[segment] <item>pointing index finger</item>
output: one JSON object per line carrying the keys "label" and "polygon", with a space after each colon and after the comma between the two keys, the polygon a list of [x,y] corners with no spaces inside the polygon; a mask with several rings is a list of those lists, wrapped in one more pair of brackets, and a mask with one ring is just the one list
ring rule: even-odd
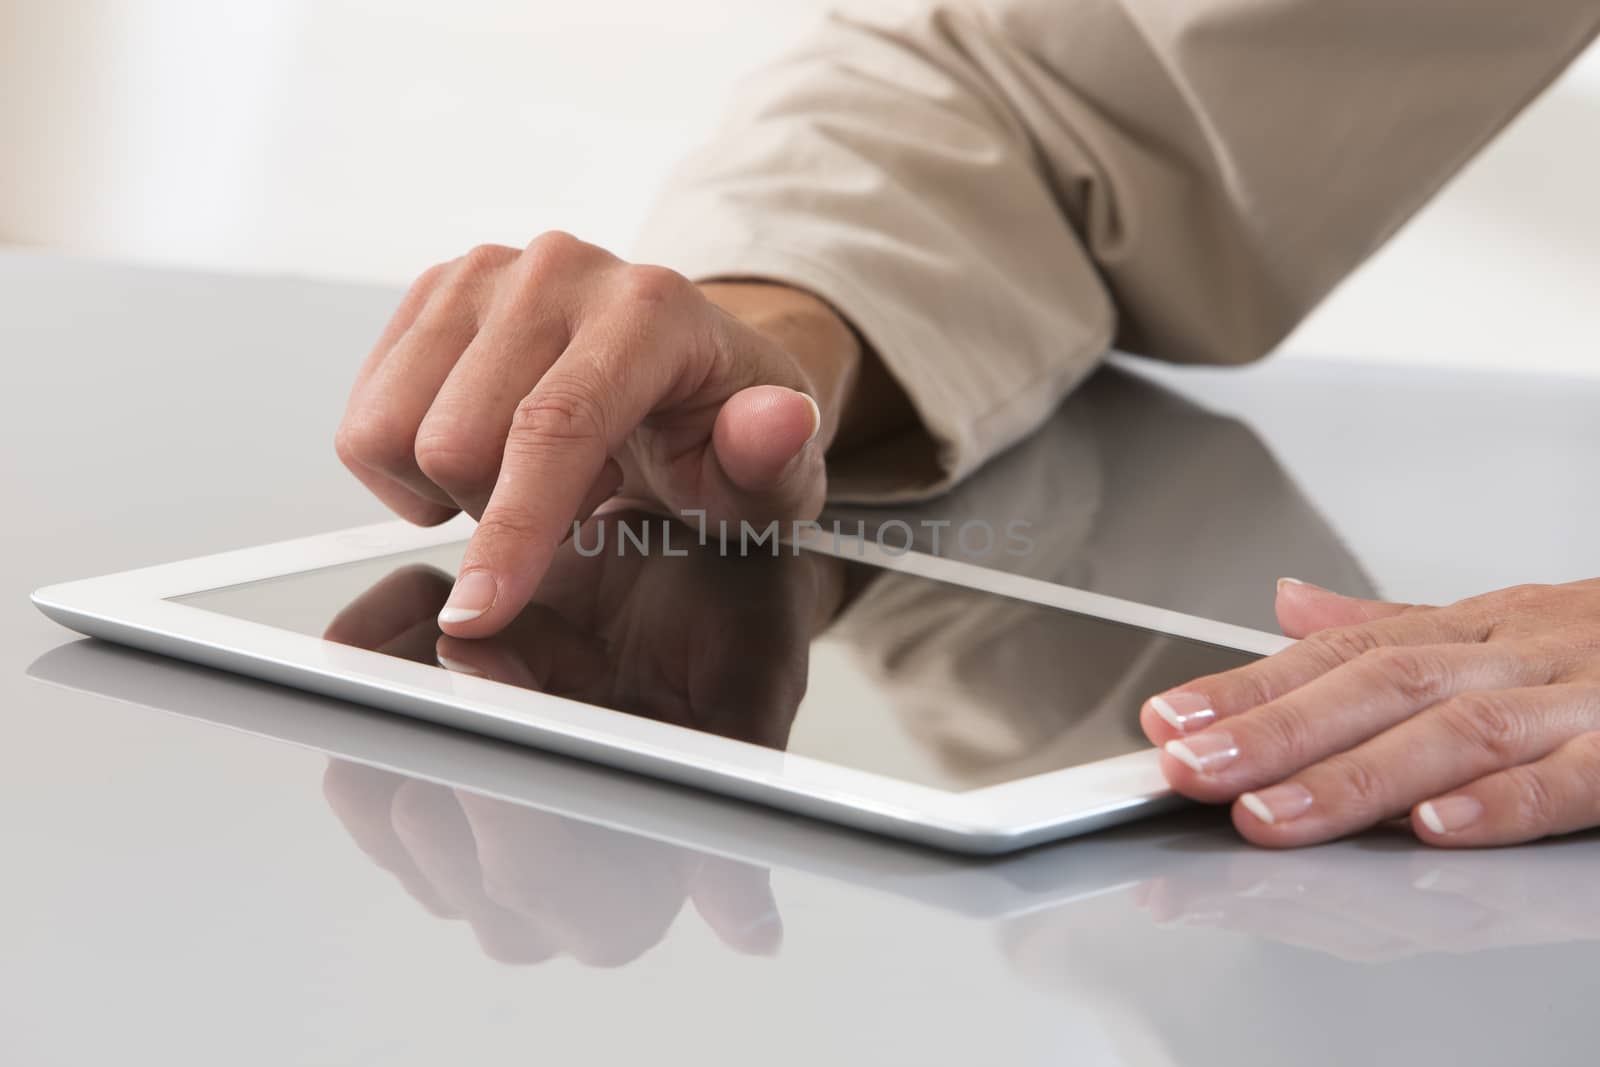
{"label": "pointing index finger", "polygon": [[580,336],[517,408],[506,443],[499,475],[478,527],[467,548],[457,582],[439,617],[440,627],[452,636],[474,638],[497,633],[527,605],[573,520],[578,517],[592,486],[603,474],[609,457],[666,393],[663,376],[648,369],[666,367],[666,361],[641,352],[624,367],[614,345]]}

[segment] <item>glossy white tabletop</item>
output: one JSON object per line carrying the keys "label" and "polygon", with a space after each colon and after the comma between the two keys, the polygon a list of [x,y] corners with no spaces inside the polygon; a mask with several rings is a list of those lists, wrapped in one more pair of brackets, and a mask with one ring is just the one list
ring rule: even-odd
{"label": "glossy white tabletop", "polygon": [[[1469,855],[1427,851],[1395,831],[1284,855],[1242,847],[1216,812],[1194,810],[994,862],[948,857],[77,638],[36,614],[25,597],[46,583],[383,519],[336,463],[329,443],[349,378],[397,296],[384,289],[161,272],[0,252],[0,349],[7,402],[0,424],[0,486],[10,506],[0,569],[0,842],[0,1058],[9,1063],[333,1064],[556,1063],[1592,1064],[1600,1027],[1600,836]],[[1418,600],[1446,600],[1507,583],[1600,575],[1599,382],[1414,371],[1287,361],[1246,371],[1106,373],[1042,432],[948,507],[1026,507],[1060,534],[1055,576],[1115,594],[1253,626],[1269,626],[1272,580],[1281,573]]]}

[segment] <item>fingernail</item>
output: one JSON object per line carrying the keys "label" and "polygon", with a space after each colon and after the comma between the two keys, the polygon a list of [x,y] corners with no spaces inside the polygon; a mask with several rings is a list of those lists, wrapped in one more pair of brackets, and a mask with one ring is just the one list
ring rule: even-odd
{"label": "fingernail", "polygon": [[1222,925],[1227,917],[1226,912],[1217,910],[1210,911],[1194,911],[1181,914],[1173,922],[1177,925],[1188,927],[1214,927]]}
{"label": "fingernail", "polygon": [[488,571],[470,571],[460,576],[438,617],[438,622],[446,624],[464,622],[482,615],[493,603],[497,589],[494,577]]}
{"label": "fingernail", "polygon": [[1239,754],[1239,750],[1232,737],[1226,732],[1213,730],[1201,733],[1187,739],[1169,741],[1164,747],[1166,752],[1198,773],[1207,774],[1214,773],[1231,763]]}
{"label": "fingernail", "polygon": [[1312,807],[1313,796],[1304,786],[1294,783],[1283,783],[1261,791],[1245,793],[1239,798],[1242,806],[1256,818],[1265,823],[1271,825],[1287,822],[1299,817]]}
{"label": "fingernail", "polygon": [[1423,803],[1418,809],[1418,817],[1430,831],[1436,834],[1444,834],[1457,832],[1473,824],[1481,817],[1484,809],[1482,803],[1472,796],[1459,795]]}
{"label": "fingernail", "polygon": [[442,654],[436,653],[436,660],[441,667],[453,673],[476,677],[484,677],[483,672],[463,662],[451,659]]}
{"label": "fingernail", "polygon": [[1470,878],[1461,876],[1460,871],[1448,871],[1434,866],[1413,882],[1413,887],[1420,891],[1447,893],[1463,896],[1471,895],[1477,884]]}
{"label": "fingernail", "polygon": [[1317,585],[1297,578],[1284,576],[1277,579],[1277,591],[1282,592],[1287,586],[1299,586],[1315,590],[1328,591],[1323,587]]}
{"label": "fingernail", "polygon": [[776,956],[781,948],[784,931],[780,916],[775,910],[770,910],[744,924],[740,932],[741,941],[750,951],[767,956]]}
{"label": "fingernail", "polygon": [[807,393],[801,392],[800,395],[809,403],[812,414],[812,429],[806,440],[805,444],[811,443],[818,435],[822,427],[822,415],[817,401]]}
{"label": "fingernail", "polygon": [[1186,692],[1173,692],[1160,696],[1152,697],[1149,702],[1151,707],[1164,721],[1181,733],[1187,733],[1211,724],[1216,718],[1215,711],[1211,708],[1209,699],[1199,694]]}
{"label": "fingernail", "polygon": [[1413,882],[1413,888],[1423,891],[1433,890],[1440,882],[1444,876],[1442,871],[1436,868],[1425,873]]}

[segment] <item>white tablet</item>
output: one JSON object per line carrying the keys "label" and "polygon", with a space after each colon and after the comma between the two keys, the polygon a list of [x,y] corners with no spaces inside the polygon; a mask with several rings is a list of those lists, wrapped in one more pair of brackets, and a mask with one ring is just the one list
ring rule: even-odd
{"label": "white tablet", "polygon": [[1284,647],[1285,638],[898,548],[892,539],[801,529],[792,543],[729,544],[649,516],[621,513],[594,518],[563,547],[530,608],[496,638],[471,642],[442,636],[434,623],[472,527],[465,517],[431,529],[386,523],[44,588],[32,599],[52,619],[90,635],[896,837],[970,853],[1000,853],[1124,821],[1174,803],[1136,719],[1144,698],[1199,675],[1233,667]]}

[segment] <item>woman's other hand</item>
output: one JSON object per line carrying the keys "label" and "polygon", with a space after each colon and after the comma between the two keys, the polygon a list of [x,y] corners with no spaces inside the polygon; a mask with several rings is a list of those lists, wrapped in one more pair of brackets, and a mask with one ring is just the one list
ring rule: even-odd
{"label": "woman's other hand", "polygon": [[1364,601],[1288,580],[1279,583],[1276,610],[1285,634],[1302,640],[1282,652],[1242,668],[1197,680],[1146,702],[1140,720],[1149,739],[1163,747],[1162,768],[1175,790],[1203,802],[1231,802],[1235,827],[1253,843],[1275,847],[1302,846],[1342,836],[1404,816],[1421,841],[1445,847],[1508,845],[1600,825],[1600,580],[1548,586],[1521,586],[1439,607]]}

